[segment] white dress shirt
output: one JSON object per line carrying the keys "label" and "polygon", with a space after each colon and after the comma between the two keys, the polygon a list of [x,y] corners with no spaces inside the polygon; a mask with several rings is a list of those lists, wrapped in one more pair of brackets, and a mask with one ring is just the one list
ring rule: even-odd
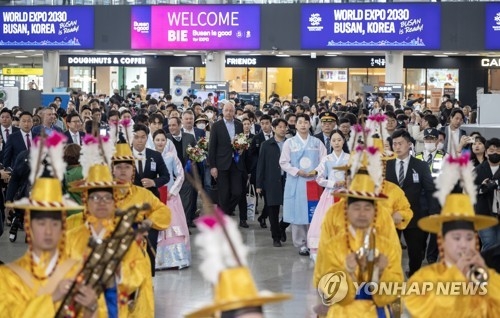
{"label": "white dress shirt", "polygon": [[5,130],[7,129],[9,133],[9,138],[12,134],[12,125],[8,127],[7,128],[2,126],[1,125],[2,133],[2,137],[4,142],[6,143],[7,141],[6,131]]}
{"label": "white dress shirt", "polygon": [[143,172],[145,171],[146,157],[146,148],[140,152],[133,148],[133,154],[136,160],[136,168],[138,173],[139,171],[139,161],[142,161]]}
{"label": "white dress shirt", "polygon": [[400,159],[396,159],[395,171],[396,173],[397,178],[399,178],[399,171],[401,163],[400,164],[401,160],[404,164],[404,177],[406,178],[408,170],[409,164],[409,162],[411,157],[409,154],[406,158],[402,160]]}

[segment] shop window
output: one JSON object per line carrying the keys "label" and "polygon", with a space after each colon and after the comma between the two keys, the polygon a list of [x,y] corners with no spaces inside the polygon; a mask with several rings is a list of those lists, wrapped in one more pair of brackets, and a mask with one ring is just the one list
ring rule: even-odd
{"label": "shop window", "polygon": [[281,100],[287,100],[292,101],[293,68],[267,68],[267,94],[268,96],[274,93],[278,94]]}
{"label": "shop window", "polygon": [[500,69],[489,69],[488,72],[488,91],[496,94],[500,93]]}
{"label": "shop window", "polygon": [[[332,68],[327,69],[318,69],[318,76],[317,80],[318,84],[317,97],[319,99],[325,95],[329,101],[334,101],[338,98],[340,98],[344,104],[348,97],[347,85],[348,83],[348,69]],[[366,75],[366,69],[365,71],[365,77]]]}
{"label": "shop window", "polygon": [[[453,98],[459,98],[459,69],[427,69],[427,92],[430,93],[431,98],[431,102],[429,106],[433,111],[437,111],[439,109],[440,101],[440,97],[444,94],[449,94]],[[429,95],[426,97],[429,98]]]}
{"label": "shop window", "polygon": [[414,94],[414,98],[423,97],[425,102],[421,104],[421,110],[426,106],[424,105],[430,104],[430,98],[431,96],[430,91],[427,91],[426,78],[426,69],[407,69],[406,71],[405,98],[410,94]]}
{"label": "shop window", "polygon": [[363,86],[368,83],[368,76],[367,72],[368,72],[367,68],[350,68],[349,71],[349,86],[348,99],[352,100],[361,93],[363,92]]}
{"label": "shop window", "polygon": [[80,90],[84,92],[93,92],[93,88],[95,81],[93,69],[92,67],[82,67],[76,66],[74,67],[70,67],[69,74],[69,87],[76,90]]}

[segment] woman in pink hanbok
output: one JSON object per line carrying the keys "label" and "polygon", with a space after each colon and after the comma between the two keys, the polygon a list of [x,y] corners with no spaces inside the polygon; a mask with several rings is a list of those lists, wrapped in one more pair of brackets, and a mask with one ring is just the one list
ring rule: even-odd
{"label": "woman in pink hanbok", "polygon": [[321,162],[316,169],[317,173],[316,181],[320,186],[325,187],[314,213],[308,232],[307,238],[308,246],[310,250],[310,257],[315,261],[319,244],[320,232],[323,219],[328,210],[338,199],[333,196],[334,191],[345,187],[345,171],[333,169],[336,167],[344,166],[348,163],[350,155],[343,151],[343,146],[346,141],[340,130],[333,130],[330,142],[333,150],[332,153],[322,158]]}
{"label": "woman in pink hanbok", "polygon": [[167,139],[165,131],[159,129],[153,135],[153,141],[155,145],[155,149],[161,153],[170,174],[170,180],[165,189],[160,189],[160,192],[166,192],[166,203],[170,208],[172,215],[171,223],[170,227],[165,230],[159,232],[156,256],[156,269],[176,268],[181,269],[190,266],[191,257],[190,246],[190,238],[184,211],[179,193],[184,180],[184,172],[182,164],[178,158],[175,146]]}

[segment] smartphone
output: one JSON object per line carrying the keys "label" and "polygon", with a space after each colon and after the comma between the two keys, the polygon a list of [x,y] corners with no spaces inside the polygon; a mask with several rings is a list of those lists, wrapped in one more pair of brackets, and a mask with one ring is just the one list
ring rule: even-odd
{"label": "smartphone", "polygon": [[107,129],[105,128],[100,128],[100,136],[106,136],[107,134]]}

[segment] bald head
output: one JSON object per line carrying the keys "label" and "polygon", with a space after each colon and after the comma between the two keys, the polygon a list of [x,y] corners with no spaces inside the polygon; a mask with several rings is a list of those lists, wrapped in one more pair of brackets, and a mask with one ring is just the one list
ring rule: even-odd
{"label": "bald head", "polygon": [[228,102],[224,104],[223,109],[223,116],[225,120],[230,121],[234,120],[235,110],[235,105],[230,102]]}

